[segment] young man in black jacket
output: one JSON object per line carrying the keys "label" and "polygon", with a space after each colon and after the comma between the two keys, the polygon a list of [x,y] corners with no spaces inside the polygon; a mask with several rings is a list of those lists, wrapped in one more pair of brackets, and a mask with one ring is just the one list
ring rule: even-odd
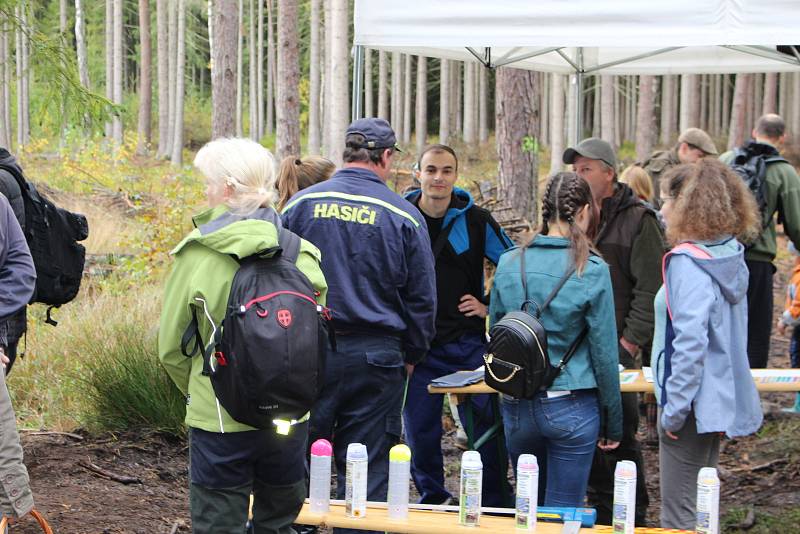
{"label": "young man in black jacket", "polygon": [[[410,379],[404,414],[406,437],[412,450],[412,477],[421,496],[420,503],[439,504],[450,502],[452,495],[445,489],[441,446],[442,429],[441,420],[443,395],[430,395],[426,389],[432,379],[460,370],[472,370],[482,365],[485,351],[485,321],[488,305],[484,284],[484,257],[496,265],[500,255],[513,244],[488,211],[475,205],[469,193],[454,186],[458,177],[458,160],[452,148],[444,145],[431,145],[423,150],[419,162],[419,178],[421,189],[408,194],[406,198],[420,210],[427,224],[435,260],[438,310],[436,318],[436,335],[424,360],[417,365]],[[480,447],[484,467],[483,502],[484,506],[503,506],[499,489],[502,477],[495,438]],[[493,422],[488,395],[472,396],[474,413],[478,414],[476,432],[480,436]]]}

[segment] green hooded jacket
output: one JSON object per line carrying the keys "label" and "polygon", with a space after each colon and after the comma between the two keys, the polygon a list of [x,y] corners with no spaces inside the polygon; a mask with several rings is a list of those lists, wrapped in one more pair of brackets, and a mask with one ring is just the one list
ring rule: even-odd
{"label": "green hooded jacket", "polygon": [[[180,352],[181,339],[192,319],[192,309],[197,315],[202,342],[209,343],[213,329],[212,322],[217,325],[223,320],[233,277],[240,266],[234,258],[242,259],[278,245],[276,225],[272,222],[281,220],[272,208],[263,208],[246,217],[232,216],[225,206],[218,206],[193,217],[195,229],[182,240],[171,253],[176,257],[166,284],[159,333],[159,358],[173,381],[187,398],[187,412],[185,421],[188,426],[212,432],[236,432],[254,430],[249,426],[236,422],[216,400],[209,377],[201,375],[203,364],[200,354],[188,359]],[[324,306],[327,290],[327,285],[320,267],[321,255],[318,249],[308,241],[302,240],[296,264],[320,294],[317,301]],[[202,234],[200,227],[213,221],[220,223],[219,227],[206,226]]]}

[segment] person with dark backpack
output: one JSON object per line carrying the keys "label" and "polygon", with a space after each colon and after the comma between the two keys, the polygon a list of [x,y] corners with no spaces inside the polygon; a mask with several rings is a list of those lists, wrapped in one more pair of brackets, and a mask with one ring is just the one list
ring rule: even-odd
{"label": "person with dark backpack", "polygon": [[[521,396],[502,395],[501,409],[508,449],[515,469],[520,453],[536,454],[540,467],[539,492],[545,506],[579,507],[584,505],[588,481],[595,449],[611,450],[619,446],[623,431],[618,365],[618,344],[611,279],[608,266],[595,251],[591,240],[596,228],[596,209],[589,184],[574,173],[562,172],[549,179],[542,201],[542,228],[526,246],[510,248],[500,258],[491,293],[489,317],[492,336],[501,335],[495,328],[515,312],[535,315],[547,334],[546,351],[550,365],[555,368],[571,352],[565,367],[533,392],[523,392]],[[511,377],[492,364],[487,354],[487,376],[490,369],[501,381]],[[489,350],[498,346],[493,337]]]}
{"label": "person with dark backpack", "polygon": [[759,118],[752,132],[753,139],[742,146],[721,155],[720,160],[728,165],[741,176],[754,196],[759,212],[762,228],[761,234],[746,246],[745,259],[749,272],[748,299],[748,331],[747,352],[751,368],[764,368],[768,366],[771,330],[773,325],[773,277],[775,270],[773,263],[777,250],[775,219],[776,214],[787,236],[796,246],[800,246],[800,177],[792,166],[779,154],[786,138],[785,124],[782,118],[775,114],[766,114]]}
{"label": "person with dark backpack", "polygon": [[270,152],[254,141],[243,139],[219,139],[206,144],[197,154],[194,165],[206,178],[209,209],[193,218],[195,228],[174,249],[175,262],[166,284],[159,334],[159,357],[173,381],[187,398],[186,422],[190,440],[190,509],[194,533],[241,534],[247,521],[249,496],[253,493],[253,532],[288,534],[306,495],[306,454],[309,413],[321,389],[328,338],[325,326],[329,311],[324,307],[328,288],[320,267],[320,250],[283,227],[272,205],[276,198],[274,160]]}

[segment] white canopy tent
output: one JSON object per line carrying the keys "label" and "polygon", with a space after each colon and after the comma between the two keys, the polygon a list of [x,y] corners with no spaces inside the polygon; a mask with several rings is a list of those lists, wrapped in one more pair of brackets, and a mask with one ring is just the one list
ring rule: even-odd
{"label": "white canopy tent", "polygon": [[[353,117],[360,117],[364,47],[423,56],[466,61],[479,61],[490,68],[508,65],[518,68],[573,75],[578,95],[582,94],[583,76],[589,74],[607,74],[611,75],[774,72],[800,71],[800,46],[790,46],[794,42],[800,42],[800,0],[604,0],[496,0],[492,2],[460,0],[406,0],[395,2],[355,0],[355,55],[353,85]],[[577,98],[576,124],[582,124],[581,98]]]}

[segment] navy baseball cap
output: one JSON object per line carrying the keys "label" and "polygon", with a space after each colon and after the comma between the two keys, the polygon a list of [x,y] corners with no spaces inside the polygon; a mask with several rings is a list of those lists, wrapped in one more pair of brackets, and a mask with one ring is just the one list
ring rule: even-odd
{"label": "navy baseball cap", "polygon": [[385,119],[377,118],[362,118],[351,123],[347,129],[346,135],[357,134],[363,135],[365,139],[365,143],[359,146],[349,144],[355,148],[376,149],[393,149],[401,151],[397,145],[396,135],[390,125]]}

